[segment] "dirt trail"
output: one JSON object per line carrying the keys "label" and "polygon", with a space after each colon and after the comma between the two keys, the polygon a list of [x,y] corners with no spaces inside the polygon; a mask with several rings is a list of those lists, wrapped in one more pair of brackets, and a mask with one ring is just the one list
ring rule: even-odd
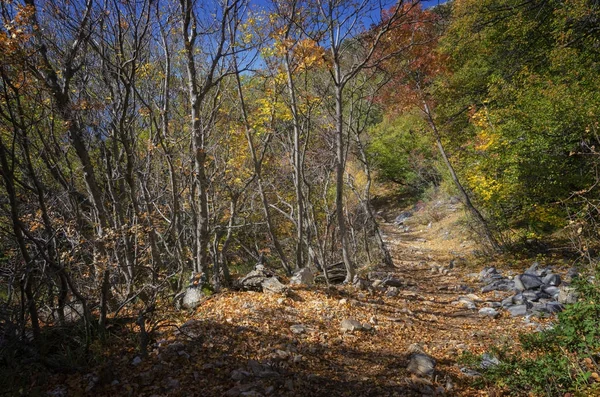
{"label": "dirt trail", "polygon": [[[486,306],[485,300],[501,301],[502,293],[479,294],[481,285],[465,276],[480,269],[473,265],[468,255],[475,247],[459,224],[463,212],[455,205],[445,203],[437,209],[423,209],[407,220],[408,231],[390,222],[382,222],[382,228],[394,258],[395,267],[371,270],[392,273],[404,282],[396,297],[374,289],[361,291],[346,286],[326,291],[323,287],[294,287],[287,296],[250,292],[228,292],[216,295],[197,309],[191,317],[181,318],[179,331],[165,332],[150,354],[128,374],[122,374],[118,384],[106,385],[96,393],[144,395],[259,396],[394,396],[417,395],[489,395],[470,387],[472,380],[461,374],[457,359],[463,350],[480,353],[504,339],[514,339],[517,332],[525,327],[522,320],[511,319],[505,312],[497,319],[479,316],[478,309]],[[407,348],[415,342],[437,360],[436,375],[431,378],[419,378],[407,373]],[[340,323],[348,317],[371,325],[371,331],[341,332]],[[469,287],[483,300],[477,303],[477,310],[450,303],[469,293]],[[431,271],[432,265],[447,266],[453,259],[454,267],[446,274]],[[131,367],[132,355],[123,355],[120,365]],[[391,210],[383,214],[391,222],[399,211]]]}

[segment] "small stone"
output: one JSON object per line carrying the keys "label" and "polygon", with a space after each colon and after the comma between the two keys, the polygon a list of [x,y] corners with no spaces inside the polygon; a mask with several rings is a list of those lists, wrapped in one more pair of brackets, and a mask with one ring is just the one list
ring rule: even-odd
{"label": "small stone", "polygon": [[349,301],[345,298],[341,299],[340,299],[338,303],[342,305],[344,305]]}
{"label": "small stone", "polygon": [[482,374],[474,370],[470,369],[466,367],[462,367],[461,369],[460,367],[460,372],[465,375],[469,377],[478,377]]}
{"label": "small stone", "polygon": [[233,370],[230,375],[231,380],[240,381],[252,375],[249,372],[245,371],[242,369],[236,369],[238,370]]}
{"label": "small stone", "polygon": [[259,393],[260,392],[253,390],[251,390],[249,391],[241,392],[240,397],[263,397],[263,394]]}
{"label": "small stone", "polygon": [[281,305],[282,304],[285,302],[285,298],[278,298],[277,301],[277,303]]}
{"label": "small stone", "polygon": [[168,378],[167,383],[167,388],[172,390],[176,389],[180,387],[180,383],[179,380],[171,378]]}
{"label": "small stone", "polygon": [[367,331],[372,330],[373,326],[369,323],[366,322],[362,324],[362,329],[367,330]]}
{"label": "small stone", "polygon": [[385,294],[388,297],[394,297],[398,296],[399,292],[398,288],[396,287],[388,287],[388,288]]}
{"label": "small stone", "polygon": [[133,359],[132,364],[132,365],[136,366],[140,364],[141,364],[142,360],[139,356],[137,356]]}
{"label": "small stone", "polygon": [[349,319],[344,319],[341,323],[341,330],[345,332],[351,332],[363,329],[363,327],[361,323],[356,320],[352,318],[347,318]]}
{"label": "small stone", "polygon": [[479,315],[495,318],[499,316],[499,312],[492,308],[487,307],[479,310]]}
{"label": "small stone", "polygon": [[305,326],[300,324],[296,324],[289,327],[293,334],[301,334],[305,332],[306,330]]}
{"label": "small stone", "polygon": [[287,379],[289,380],[286,380],[284,385],[287,390],[292,391],[294,390],[294,383],[292,379]]}

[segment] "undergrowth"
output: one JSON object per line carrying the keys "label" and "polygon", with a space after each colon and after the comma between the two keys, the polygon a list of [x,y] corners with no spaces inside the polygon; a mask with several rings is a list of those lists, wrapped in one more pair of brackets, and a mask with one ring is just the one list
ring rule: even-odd
{"label": "undergrowth", "polygon": [[520,335],[521,349],[516,349],[509,343],[492,347],[490,351],[500,362],[485,369],[479,368],[482,358],[469,353],[463,355],[462,362],[477,369],[483,376],[475,382],[482,386],[493,384],[506,390],[512,395],[526,395],[563,396],[568,393],[578,396],[600,395],[600,287],[597,282],[598,273],[596,278],[575,280],[574,285],[579,293],[579,299],[577,303],[566,305],[565,310],[558,315],[558,321],[553,327],[540,332]]}

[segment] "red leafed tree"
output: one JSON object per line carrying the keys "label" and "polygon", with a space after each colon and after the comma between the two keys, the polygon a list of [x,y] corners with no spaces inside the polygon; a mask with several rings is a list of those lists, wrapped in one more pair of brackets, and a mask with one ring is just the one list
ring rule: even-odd
{"label": "red leafed tree", "polygon": [[409,109],[419,108],[434,137],[439,152],[461,196],[464,204],[477,222],[479,223],[487,241],[494,251],[500,251],[500,246],[490,230],[486,221],[481,213],[473,204],[468,194],[455,171],[442,142],[440,129],[435,121],[435,99],[430,92],[431,84],[446,73],[445,66],[448,62],[447,57],[436,50],[443,30],[444,17],[434,10],[424,10],[419,6],[409,8],[407,12],[408,18],[395,22],[399,25],[390,30],[383,41],[384,45],[379,50],[378,55],[382,60],[381,65],[384,72],[389,80],[376,100],[391,114],[399,114]]}

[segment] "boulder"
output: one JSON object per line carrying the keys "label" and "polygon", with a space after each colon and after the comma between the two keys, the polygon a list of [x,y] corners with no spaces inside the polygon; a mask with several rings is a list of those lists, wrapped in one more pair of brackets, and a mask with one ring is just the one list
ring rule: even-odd
{"label": "boulder", "polygon": [[428,355],[424,353],[414,353],[410,355],[408,367],[407,368],[408,371],[418,376],[432,376],[435,370],[436,362],[433,358]]}
{"label": "boulder", "polygon": [[360,330],[364,329],[361,323],[355,319],[351,318],[350,318],[342,320],[340,328],[344,332],[351,332]]}
{"label": "boulder", "polygon": [[286,286],[279,281],[276,277],[271,277],[266,279],[261,283],[261,284],[263,292],[272,293],[285,293],[287,290],[287,286]]}
{"label": "boulder", "polygon": [[268,279],[275,276],[274,272],[273,272],[268,269],[260,263],[255,266],[255,268],[241,279],[237,283],[240,288],[244,290],[263,291],[263,282]]}
{"label": "boulder", "polygon": [[562,304],[571,304],[577,302],[579,295],[579,294],[574,287],[566,286],[562,286],[559,288],[559,292],[558,296],[557,301]]}
{"label": "boulder", "polygon": [[304,285],[311,286],[314,282],[314,274],[311,269],[307,268],[303,268],[296,271],[290,280],[290,284],[297,285]]}
{"label": "boulder", "polygon": [[182,307],[186,309],[194,309],[200,305],[204,299],[205,295],[199,287],[192,286],[187,288],[183,297],[182,302]]}

